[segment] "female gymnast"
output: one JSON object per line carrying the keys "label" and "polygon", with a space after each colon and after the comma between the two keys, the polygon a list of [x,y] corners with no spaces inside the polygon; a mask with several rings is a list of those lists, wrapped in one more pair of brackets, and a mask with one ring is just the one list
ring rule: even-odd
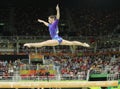
{"label": "female gymnast", "polygon": [[45,20],[38,19],[38,22],[42,23],[47,26],[48,26],[50,35],[52,39],[51,40],[43,41],[45,42],[33,43],[26,43],[23,45],[30,48],[31,47],[37,47],[50,46],[65,45],[73,46],[76,45],[77,46],[90,47],[89,44],[80,42],[78,41],[70,41],[66,40],[59,36],[58,25],[58,24],[60,17],[60,10],[58,4],[56,7],[57,15],[52,15],[48,17],[48,22],[43,21]]}

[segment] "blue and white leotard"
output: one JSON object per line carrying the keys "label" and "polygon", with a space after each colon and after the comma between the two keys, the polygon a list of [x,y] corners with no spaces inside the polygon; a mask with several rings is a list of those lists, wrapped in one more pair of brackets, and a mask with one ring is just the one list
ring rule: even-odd
{"label": "blue and white leotard", "polygon": [[58,40],[59,44],[62,42],[62,38],[57,34],[59,34],[58,25],[59,20],[57,19],[56,19],[53,24],[49,24],[48,26],[49,28],[49,32],[52,39],[53,40]]}

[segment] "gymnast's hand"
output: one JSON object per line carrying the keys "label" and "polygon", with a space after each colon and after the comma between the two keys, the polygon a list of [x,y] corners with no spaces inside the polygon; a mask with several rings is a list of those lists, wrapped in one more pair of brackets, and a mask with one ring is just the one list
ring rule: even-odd
{"label": "gymnast's hand", "polygon": [[59,10],[59,5],[57,3],[56,10]]}
{"label": "gymnast's hand", "polygon": [[38,22],[43,23],[47,26],[48,26],[48,22],[43,21],[45,20],[38,19]]}
{"label": "gymnast's hand", "polygon": [[44,21],[40,19],[38,19],[38,22],[43,23]]}

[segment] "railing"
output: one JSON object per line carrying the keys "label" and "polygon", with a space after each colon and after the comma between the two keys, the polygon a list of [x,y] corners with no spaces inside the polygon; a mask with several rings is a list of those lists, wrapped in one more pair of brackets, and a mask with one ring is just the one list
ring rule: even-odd
{"label": "railing", "polygon": [[107,76],[107,80],[116,80],[120,79],[120,74],[118,73],[114,74],[108,74]]}
{"label": "railing", "polygon": [[[34,41],[39,40],[41,40],[39,41],[50,39],[50,36],[0,36],[1,43],[2,41],[4,43],[9,41],[13,42],[20,41],[18,42],[23,41],[31,41],[29,40],[33,41],[36,40]],[[93,36],[63,36],[64,39],[71,40],[76,40],[83,41],[87,41],[91,38],[100,39],[104,41],[105,40],[113,40],[111,39],[115,40],[119,40],[120,36],[119,34],[115,34],[117,35],[114,35],[110,36],[112,35],[102,36],[95,37]]]}
{"label": "railing", "polygon": [[76,81],[83,81],[84,80],[85,82],[86,78],[82,76],[62,76],[58,75],[54,76],[36,76],[32,75],[34,76],[0,76],[0,82],[9,81],[14,81],[12,82],[17,81],[68,81],[66,80],[73,81],[73,80]]}
{"label": "railing", "polygon": [[[85,79],[88,79],[85,77],[88,77],[83,75],[69,76],[71,75],[66,76],[62,76],[58,74],[59,75],[51,76],[46,76],[48,75],[44,76],[33,76],[35,75],[27,76],[18,76],[20,75],[14,76],[0,76],[0,82],[9,81],[14,81],[12,82],[17,81],[65,81],[69,80],[70,81],[89,81]],[[111,81],[118,80],[120,79],[120,74],[114,75],[116,74],[108,74],[107,76],[107,80]]]}

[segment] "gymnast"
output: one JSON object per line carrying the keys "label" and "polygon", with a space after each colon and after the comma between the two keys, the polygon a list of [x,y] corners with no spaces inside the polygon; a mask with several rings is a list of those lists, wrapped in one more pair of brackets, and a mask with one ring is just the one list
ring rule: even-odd
{"label": "gymnast", "polygon": [[77,46],[90,47],[89,44],[80,42],[78,41],[70,41],[66,40],[59,36],[59,32],[58,25],[60,17],[60,9],[58,4],[57,3],[56,9],[57,15],[52,15],[48,17],[48,22],[44,21],[45,20],[38,19],[38,22],[42,23],[48,27],[49,28],[49,32],[51,37],[51,39],[46,41],[35,43],[25,43],[24,46],[29,48],[32,47],[36,47],[51,46],[64,45],[73,46]]}

